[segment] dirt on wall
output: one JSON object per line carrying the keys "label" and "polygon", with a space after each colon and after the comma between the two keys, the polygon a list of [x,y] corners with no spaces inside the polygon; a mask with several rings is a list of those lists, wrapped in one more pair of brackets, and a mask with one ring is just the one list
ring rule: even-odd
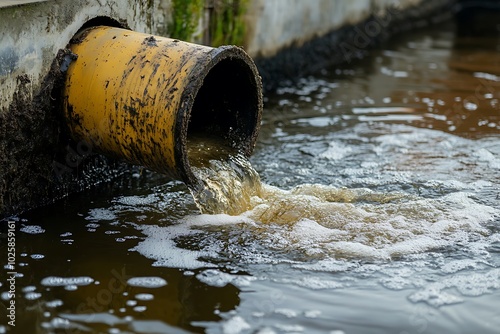
{"label": "dirt on wall", "polygon": [[69,50],[60,50],[53,62],[49,72],[42,82],[41,88],[37,94],[33,95],[30,78],[26,75],[17,76],[17,86],[13,101],[7,110],[0,111],[0,138],[4,138],[0,143],[0,218],[21,213],[26,210],[50,203],[72,192],[77,191],[122,172],[126,166],[99,155],[92,154],[89,150],[84,151],[70,139],[66,131],[59,108],[60,95],[64,74],[61,68],[69,55]]}

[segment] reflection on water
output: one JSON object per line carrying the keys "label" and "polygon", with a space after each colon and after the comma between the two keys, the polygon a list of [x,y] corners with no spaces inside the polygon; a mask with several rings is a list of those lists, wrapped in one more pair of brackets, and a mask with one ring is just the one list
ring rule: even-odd
{"label": "reflection on water", "polygon": [[[494,38],[456,38],[452,23],[431,30],[406,35],[374,53],[370,59],[342,68],[334,68],[285,86],[268,98],[261,135],[252,163],[263,181],[261,192],[247,197],[247,211],[239,215],[201,215],[185,185],[148,172],[132,174],[106,187],[73,196],[50,207],[24,215],[17,223],[17,333],[175,333],[196,332],[219,333],[497,333],[500,326],[498,304],[500,290],[500,136],[498,39]],[[1,300],[5,304],[7,287],[2,275]],[[6,254],[5,238],[2,232],[0,252]]]}

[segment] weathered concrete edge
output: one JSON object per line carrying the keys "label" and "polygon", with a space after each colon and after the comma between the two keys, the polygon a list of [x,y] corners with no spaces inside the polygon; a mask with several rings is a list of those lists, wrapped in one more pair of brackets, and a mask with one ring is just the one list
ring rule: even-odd
{"label": "weathered concrete edge", "polygon": [[165,32],[166,28],[170,2],[161,0],[148,1],[140,4],[132,0],[81,0],[77,2],[62,0],[51,0],[46,2],[3,8],[0,12],[0,158],[0,217],[17,214],[32,208],[50,203],[68,194],[111,179],[131,167],[96,154],[80,143],[73,143],[64,132],[65,127],[58,111],[59,86],[62,80],[61,65],[65,55],[64,49],[69,41],[83,25],[93,19],[105,24],[128,27],[143,32]]}
{"label": "weathered concrete edge", "polygon": [[263,80],[265,93],[275,89],[284,82],[291,81],[330,66],[353,62],[366,56],[370,50],[396,34],[437,23],[449,19],[455,15],[457,8],[457,0],[424,0],[418,4],[402,9],[394,8],[388,8],[382,16],[372,15],[361,22],[353,25],[347,25],[300,45],[295,45],[282,49],[272,57],[257,57],[255,61]]}

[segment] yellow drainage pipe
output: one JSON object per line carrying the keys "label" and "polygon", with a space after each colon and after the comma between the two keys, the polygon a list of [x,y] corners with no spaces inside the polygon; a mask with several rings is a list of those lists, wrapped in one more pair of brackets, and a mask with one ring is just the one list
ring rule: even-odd
{"label": "yellow drainage pipe", "polygon": [[188,136],[204,136],[217,137],[226,144],[238,149],[248,156],[252,153],[260,125],[262,109],[262,88],[260,76],[251,58],[240,48],[233,46],[213,48],[112,27],[99,26],[85,30],[73,38],[69,47],[78,58],[69,65],[63,93],[63,110],[72,136],[76,141],[84,140],[99,152],[126,160],[181,180],[192,186],[201,184],[192,172],[187,153]]}

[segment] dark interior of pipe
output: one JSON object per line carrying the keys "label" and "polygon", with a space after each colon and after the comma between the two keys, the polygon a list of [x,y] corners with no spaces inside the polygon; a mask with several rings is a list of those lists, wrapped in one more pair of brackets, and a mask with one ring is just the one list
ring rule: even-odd
{"label": "dark interior of pipe", "polygon": [[225,58],[213,67],[206,76],[203,83],[196,96],[191,113],[190,123],[188,129],[188,139],[198,136],[221,140],[221,144],[243,151],[250,155],[256,130],[261,124],[257,124],[260,105],[260,89],[258,89],[257,78],[244,60],[236,58]]}

